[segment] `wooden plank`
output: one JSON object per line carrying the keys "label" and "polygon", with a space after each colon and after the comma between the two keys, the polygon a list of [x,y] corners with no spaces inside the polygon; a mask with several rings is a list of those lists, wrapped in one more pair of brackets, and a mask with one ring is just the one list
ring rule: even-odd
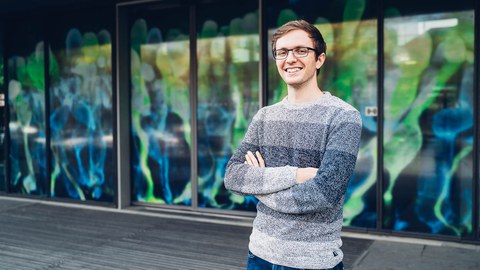
{"label": "wooden plank", "polygon": [[[248,240],[251,228],[245,227],[131,214],[125,213],[56,206],[38,203],[27,203],[0,199],[0,262],[0,269],[94,269],[111,270],[126,269],[130,270],[157,269],[187,269],[204,270],[227,269],[245,269]],[[347,269],[372,241],[362,240],[344,239],[345,262]]]}

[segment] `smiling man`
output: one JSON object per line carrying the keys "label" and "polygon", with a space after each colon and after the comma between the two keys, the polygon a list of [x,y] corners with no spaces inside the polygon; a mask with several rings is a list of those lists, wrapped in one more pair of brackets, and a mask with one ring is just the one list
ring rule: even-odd
{"label": "smiling man", "polygon": [[259,201],[250,239],[247,266],[248,270],[275,269],[343,269],[340,232],[342,227],[342,209],[349,179],[354,170],[361,134],[361,117],[357,110],[342,100],[320,89],[317,82],[317,76],[326,58],[326,45],[320,32],[314,25],[302,20],[288,22],[279,28],[272,37],[272,50],[278,71],[288,88],[288,95],[279,103],[262,108],[254,117],[241,144],[229,161],[224,181],[227,189],[242,195],[254,195]]}

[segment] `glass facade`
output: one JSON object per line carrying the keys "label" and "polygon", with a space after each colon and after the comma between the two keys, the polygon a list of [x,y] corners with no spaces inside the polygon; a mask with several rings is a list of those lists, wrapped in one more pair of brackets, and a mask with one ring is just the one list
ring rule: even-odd
{"label": "glass facade", "polygon": [[67,17],[62,18],[62,23],[50,27],[50,56],[49,60],[50,104],[50,141],[52,169],[49,196],[85,200],[91,200],[112,202],[115,194],[115,168],[113,158],[113,121],[112,52],[112,25],[109,19],[101,15],[109,13],[99,10],[95,12],[88,11],[91,20],[83,20],[83,17],[76,18],[72,13]]}
{"label": "glass facade", "polygon": [[7,32],[6,45],[8,64],[8,75],[7,80],[9,115],[9,123],[8,127],[10,138],[8,143],[9,151],[9,176],[8,183],[10,192],[23,194],[44,196],[48,193],[46,168],[45,107],[44,44],[42,33],[43,28],[41,24],[32,20],[23,22]]}
{"label": "glass facade", "polygon": [[470,10],[451,12],[437,12],[433,9],[430,13],[403,16],[394,6],[387,5],[384,27],[384,67],[384,188],[383,192],[384,216],[383,224],[386,229],[468,237],[473,233],[472,222],[473,162],[474,122],[473,95],[474,89],[474,9]]}
{"label": "glass facade", "polygon": [[294,1],[267,1],[268,41],[267,45],[268,59],[268,103],[272,104],[281,100],[287,95],[287,89],[276,69],[275,61],[271,55],[271,38],[275,30],[285,22],[295,19],[304,19],[315,24],[322,34],[327,46],[326,61],[318,76],[318,82],[321,89],[341,98],[355,107],[361,112],[363,124],[362,138],[355,171],[350,181],[344,207],[344,226],[376,227],[377,212],[376,207],[377,157],[377,118],[367,112],[377,110],[377,82],[378,78],[377,57],[377,34],[376,1],[349,1],[345,2],[333,1],[316,6],[317,1],[307,0]]}
{"label": "glass facade", "polygon": [[[235,195],[223,186],[226,163],[241,141],[251,120],[260,107],[280,102],[287,94],[287,89],[278,73],[271,51],[271,36],[279,26],[292,19],[304,19],[313,23],[322,32],[327,44],[326,61],[317,78],[320,88],[348,102],[360,111],[363,123],[362,138],[355,171],[350,180],[345,200],[343,222],[346,227],[397,233],[418,233],[428,237],[445,237],[480,241],[477,231],[480,222],[479,185],[480,164],[476,164],[478,117],[478,71],[475,63],[478,39],[475,1],[469,0],[453,5],[448,1],[431,1],[367,0],[319,1],[311,0],[173,1],[120,2],[115,6],[58,7],[66,12],[55,12],[55,19],[41,18],[6,21],[6,27],[0,28],[0,147],[0,192],[123,205],[121,195],[127,185],[128,203],[236,215],[254,215],[257,199]],[[128,125],[125,135],[129,140],[129,175],[119,177],[116,153],[124,143],[116,141],[118,120]],[[119,120],[117,108],[129,116]],[[125,93],[116,95],[119,85],[125,86]],[[121,70],[129,76],[115,78]],[[5,93],[5,108],[1,105]]]}
{"label": "glass facade", "polygon": [[204,6],[199,8],[197,18],[198,100],[197,104],[198,142],[198,201],[199,207],[205,207],[226,209],[249,210],[255,209],[256,199],[252,197],[244,197],[233,194],[225,189],[223,180],[227,163],[232,153],[240,143],[253,116],[259,108],[259,66],[258,5],[257,1],[236,1],[227,3]]}
{"label": "glass facade", "polygon": [[4,156],[5,150],[5,112],[6,104],[5,100],[4,79],[4,61],[3,50],[3,36],[0,27],[0,191],[6,191],[5,166],[5,154]]}
{"label": "glass facade", "polygon": [[190,96],[190,71],[189,10],[185,8],[168,9],[142,12],[134,15],[130,23],[131,120],[132,154],[132,182],[133,186],[132,201],[160,204],[191,205],[192,194],[190,157],[191,153]]}

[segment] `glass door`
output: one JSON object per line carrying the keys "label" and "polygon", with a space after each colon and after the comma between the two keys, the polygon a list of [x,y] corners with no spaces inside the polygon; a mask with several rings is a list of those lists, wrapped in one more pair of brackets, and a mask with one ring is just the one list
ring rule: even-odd
{"label": "glass door", "polygon": [[196,52],[198,61],[198,98],[196,114],[197,118],[198,166],[198,207],[218,209],[245,210],[251,211],[256,209],[256,199],[252,196],[243,197],[235,194],[225,189],[223,182],[226,166],[232,154],[238,147],[246,132],[248,126],[259,107],[259,69],[258,2],[254,0],[245,1],[219,1],[203,5],[197,8],[196,36],[197,48]]}
{"label": "glass door", "polygon": [[132,190],[132,202],[166,205],[183,205],[190,206],[192,202],[191,161],[191,147],[190,64],[190,38],[189,34],[190,24],[189,7],[171,7],[167,8],[151,6],[134,7],[129,18],[130,48],[131,142]]}
{"label": "glass door", "polygon": [[384,211],[383,224],[384,228],[396,231],[434,234],[458,237],[469,237],[473,235],[472,216],[474,205],[472,201],[473,194],[474,108],[474,2],[465,1],[461,10],[454,10],[449,1],[440,1],[434,6],[428,6],[428,10],[409,10],[410,6],[387,0],[385,7],[384,34],[384,142],[384,179],[383,202]]}
{"label": "glass door", "polygon": [[5,105],[9,105],[9,121],[8,130],[9,136],[8,149],[9,157],[8,191],[12,193],[42,196],[48,196],[48,187],[46,167],[46,127],[45,104],[44,47],[43,26],[40,20],[30,19],[13,24],[8,29],[5,35],[7,42],[5,42],[8,74],[5,82],[8,88],[8,101],[4,99]]}

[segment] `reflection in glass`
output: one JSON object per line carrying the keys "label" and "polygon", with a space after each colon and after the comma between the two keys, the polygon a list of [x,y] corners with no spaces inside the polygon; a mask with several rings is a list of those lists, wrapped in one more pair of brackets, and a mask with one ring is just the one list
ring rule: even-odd
{"label": "reflection in glass", "polygon": [[[190,90],[189,83],[190,67],[188,25],[188,10],[169,10],[150,18],[146,16],[135,20],[131,26],[131,116],[132,125],[131,129],[133,142],[132,151],[133,201],[163,204],[190,205],[191,201],[190,130]],[[183,23],[176,23],[180,17]]]}
{"label": "reflection in glass", "polygon": [[[5,154],[4,156],[5,151],[4,146],[5,148],[5,124],[4,126],[5,120],[5,103],[4,82],[4,73],[3,54],[0,54],[0,98],[1,96],[0,103],[0,191],[5,191],[5,182],[6,184],[5,177]],[[1,43],[0,45],[0,51],[3,51]]]}
{"label": "reflection in glass", "polygon": [[46,171],[45,124],[45,97],[44,92],[45,88],[44,75],[44,44],[40,38],[21,34],[32,32],[31,28],[24,32],[19,26],[18,32],[12,32],[8,37],[12,42],[8,59],[8,103],[10,116],[9,129],[10,136],[9,147],[10,174],[9,185],[9,191],[15,193],[47,195]]}
{"label": "reflection in glass", "polygon": [[72,26],[64,31],[59,29],[54,36],[49,60],[50,92],[50,123],[52,166],[50,196],[82,200],[113,201],[114,191],[113,141],[112,74],[112,52],[110,31],[101,28],[98,32],[88,31],[82,31]]}
{"label": "reflection in glass", "polygon": [[384,156],[385,187],[383,195],[385,216],[383,222],[386,228],[402,231],[410,231],[460,236],[464,236],[472,233],[472,189],[473,112],[474,45],[474,11],[467,11],[389,18],[385,19],[385,76],[384,85],[385,89]]}
{"label": "reflection in glass", "polygon": [[377,124],[376,117],[366,115],[366,110],[376,109],[377,103],[377,19],[371,19],[375,12],[375,1],[350,1],[342,2],[334,1],[327,3],[318,9],[311,8],[318,3],[312,0],[299,0],[294,3],[283,1],[268,1],[269,40],[267,44],[269,55],[268,78],[269,87],[268,92],[268,98],[269,104],[277,103],[287,95],[287,87],[278,74],[274,58],[271,53],[271,38],[276,29],[287,21],[302,18],[314,24],[321,32],[327,44],[326,61],[318,76],[319,85],[322,90],[327,91],[351,104],[361,112],[363,124],[361,143],[354,174],[350,180],[345,200],[343,216],[345,226],[369,227],[375,227],[377,215],[376,207],[377,155]]}
{"label": "reflection in glass", "polygon": [[[199,24],[197,45],[198,69],[198,99],[197,112],[198,134],[198,185],[199,207],[245,210],[254,210],[256,201],[252,196],[244,197],[236,195],[226,190],[223,184],[226,165],[233,151],[240,143],[253,116],[259,108],[259,74],[258,63],[259,59],[258,36],[258,4],[254,1],[247,1],[240,6],[232,4],[227,7],[204,7],[199,10]],[[223,16],[228,13],[228,19]]]}

